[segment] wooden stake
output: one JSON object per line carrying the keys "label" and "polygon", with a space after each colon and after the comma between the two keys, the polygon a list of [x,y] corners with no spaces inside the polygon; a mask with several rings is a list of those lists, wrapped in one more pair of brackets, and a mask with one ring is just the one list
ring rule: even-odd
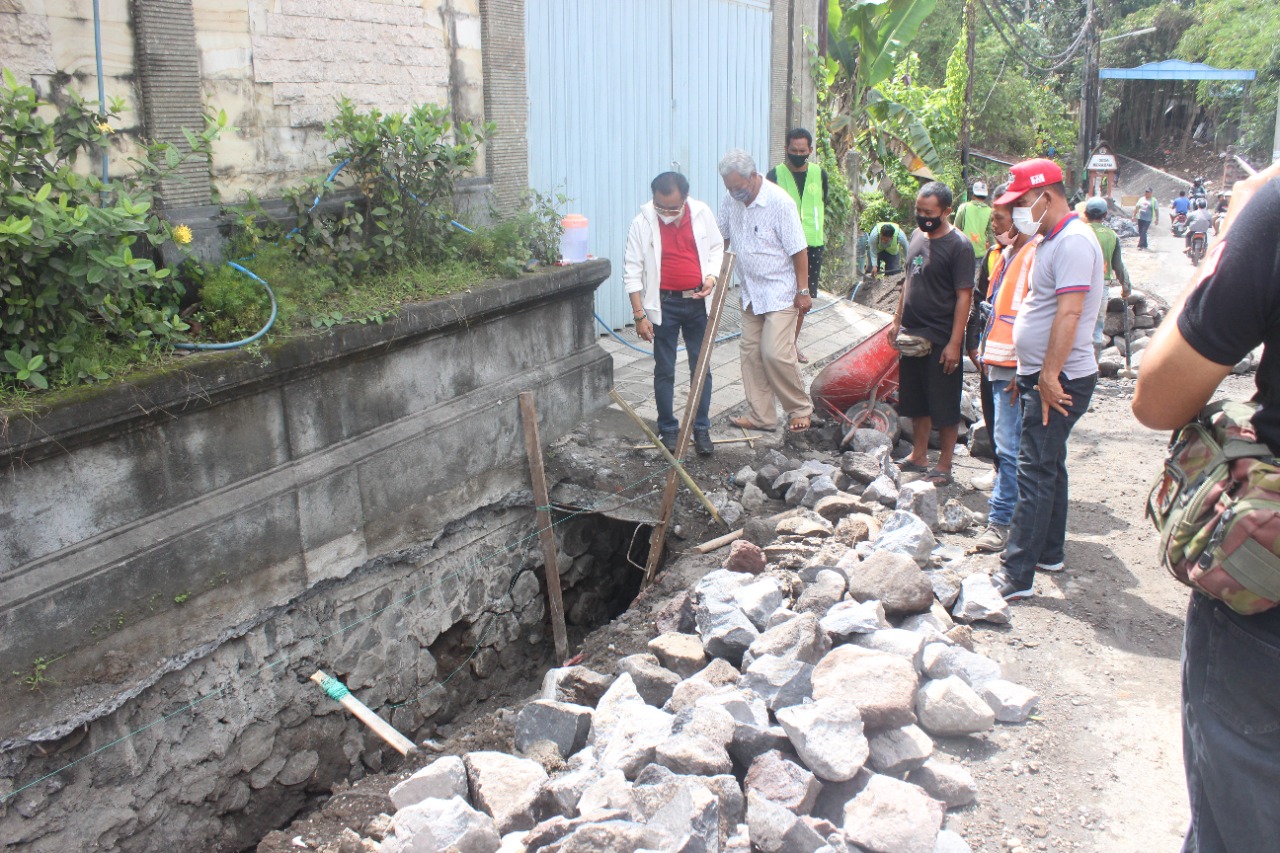
{"label": "wooden stake", "polygon": [[[717,550],[730,544],[743,536],[746,528],[741,528],[724,535],[700,544],[689,549],[692,553],[705,554]],[[800,511],[796,509],[791,509],[770,517],[766,521],[770,523],[776,523],[786,518],[798,515]]]}
{"label": "wooden stake", "polygon": [[536,516],[540,541],[544,557],[548,598],[556,656],[558,661],[564,661],[567,656],[567,636],[555,538],[552,526],[549,495],[539,435],[534,394],[528,390],[519,393],[519,403],[527,455],[529,460],[536,507]]}
{"label": "wooden stake", "polygon": [[[727,444],[738,444],[742,443],[751,444],[755,438],[730,438],[728,439],[713,439],[712,443],[716,445]],[[637,450],[652,450],[656,448],[651,444],[632,445],[632,449]]]}
{"label": "wooden stake", "polygon": [[[676,457],[681,459],[688,446],[697,407],[705,386],[715,342],[715,334],[705,336],[687,401],[677,443]],[[647,588],[652,584],[662,554],[677,493],[677,470],[673,469],[668,474],[658,522],[653,529],[643,586]],[[718,278],[707,328],[718,329],[729,287],[735,262],[735,253],[726,250],[723,258],[721,272]]]}
{"label": "wooden stake", "polygon": [[374,731],[379,737],[403,755],[416,751],[415,744],[370,709],[362,702],[351,694],[342,682],[332,678],[323,671],[317,670],[310,679],[323,689],[325,693],[351,712],[354,716]]}
{"label": "wooden stake", "polygon": [[619,406],[645,433],[651,439],[651,445],[645,445],[658,450],[691,490],[700,500],[714,519],[721,524],[725,524],[718,512],[698,485],[680,463],[662,443],[660,439],[626,401],[614,389],[610,389],[610,395]]}

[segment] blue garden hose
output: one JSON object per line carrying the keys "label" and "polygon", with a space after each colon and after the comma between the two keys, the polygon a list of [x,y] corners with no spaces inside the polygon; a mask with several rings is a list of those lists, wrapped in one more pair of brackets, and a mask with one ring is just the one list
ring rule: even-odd
{"label": "blue garden hose", "polygon": [[[268,282],[243,266],[240,262],[251,260],[253,255],[236,261],[228,261],[227,266],[246,275],[263,286],[270,298],[271,310],[270,315],[263,327],[253,335],[234,342],[218,343],[178,343],[173,345],[175,349],[190,351],[221,351],[239,348],[250,344],[262,338],[273,326],[278,316],[278,303],[273,290]],[[344,160],[333,169],[324,182],[321,192],[317,193],[307,213],[313,212],[320,203],[322,190],[331,185],[343,168],[350,162],[349,158]],[[450,218],[450,224],[455,228],[469,234],[475,234],[473,230]],[[286,240],[301,229],[298,225],[285,235]],[[410,191],[406,190],[407,194],[420,204],[424,203]]]}

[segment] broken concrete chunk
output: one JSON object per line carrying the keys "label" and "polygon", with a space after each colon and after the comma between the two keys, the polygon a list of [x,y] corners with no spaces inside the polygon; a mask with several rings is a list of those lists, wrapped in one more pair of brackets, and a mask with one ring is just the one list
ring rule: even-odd
{"label": "broken concrete chunk", "polygon": [[740,539],[731,543],[729,552],[724,563],[724,568],[729,571],[757,576],[765,570],[766,560],[763,552],[760,547],[744,539]]}
{"label": "broken concrete chunk", "polygon": [[892,442],[889,436],[884,433],[871,429],[856,429],[848,445],[853,452],[862,453],[874,453],[880,448],[888,448],[892,446]]}
{"label": "broken concrete chunk", "polygon": [[1018,724],[1026,722],[1039,700],[1038,695],[1032,690],[1024,686],[1000,679],[994,679],[984,683],[978,692],[993,710],[996,720],[1000,722]]}
{"label": "broken concrete chunk", "polygon": [[756,483],[747,483],[741,496],[740,502],[746,513],[755,514],[762,512],[771,496],[760,488]]}
{"label": "broken concrete chunk", "polygon": [[786,505],[790,507],[799,507],[805,505],[805,501],[810,491],[809,483],[806,479],[794,483],[787,489],[784,498]]}
{"label": "broken concrete chunk", "polygon": [[781,475],[782,470],[775,466],[768,464],[764,464],[757,472],[754,482],[755,486],[765,495],[769,498],[775,500],[780,499],[781,495],[774,490],[772,484]]}
{"label": "broken concrete chunk", "polygon": [[1008,604],[994,586],[989,576],[983,572],[978,572],[968,576],[962,581],[959,596],[952,609],[953,616],[959,621],[966,622],[985,621],[997,624],[1007,624],[1010,620],[1010,609]]}
{"label": "broken concrete chunk", "polygon": [[466,800],[469,794],[466,770],[463,760],[457,756],[444,756],[417,771],[412,776],[393,787],[388,794],[398,810],[428,799],[448,800],[457,797]]}
{"label": "broken concrete chunk", "polygon": [[806,582],[804,590],[795,604],[795,608],[799,613],[822,615],[842,599],[847,587],[847,581],[844,573],[833,569],[819,569],[811,582]]}
{"label": "broken concrete chunk", "polygon": [[648,642],[648,647],[662,666],[682,677],[688,678],[704,668],[707,662],[705,651],[699,638],[691,634],[679,633],[664,633]]}
{"label": "broken concrete chunk", "polygon": [[545,816],[540,811],[540,802],[544,785],[548,779],[547,772],[536,762],[490,751],[467,753],[464,757],[472,799],[476,806],[492,816],[499,834],[531,828]]}
{"label": "broken concrete chunk", "polygon": [[893,508],[897,502],[899,491],[893,480],[882,474],[869,484],[862,492],[862,499],[867,502],[880,504]]}
{"label": "broken concrete chunk", "polygon": [[819,515],[807,512],[802,515],[795,516],[781,520],[775,530],[778,536],[788,535],[802,537],[824,537],[833,532],[834,528],[831,522]]}
{"label": "broken concrete chunk", "polygon": [[581,666],[549,669],[543,679],[540,699],[590,707],[595,707],[611,683],[612,679]]}
{"label": "broken concrete chunk", "polygon": [[921,728],[935,736],[965,735],[989,730],[994,723],[994,712],[980,696],[959,677],[951,676],[926,682],[917,693],[916,712]]}
{"label": "broken concrete chunk", "polygon": [[493,818],[474,809],[458,796],[450,799],[430,799],[398,809],[394,817],[394,836],[398,850],[408,853],[422,851],[455,850],[461,853],[495,853],[501,845],[501,839]]}
{"label": "broken concrete chunk", "polygon": [[692,599],[689,591],[683,590],[670,598],[655,615],[654,622],[658,633],[691,633],[696,630],[692,606]]}
{"label": "broken concrete chunk", "polygon": [[869,747],[863,732],[862,716],[852,698],[827,696],[806,704],[779,709],[776,714],[779,724],[783,727],[801,759],[820,779],[838,782],[852,780],[868,759]]}
{"label": "broken concrete chunk", "polygon": [[[514,743],[517,750],[525,753],[537,741],[548,741],[554,743],[561,757],[569,757],[585,745],[591,726],[592,710],[584,706],[544,700],[537,700],[527,704],[516,714]],[[438,764],[446,759],[440,759],[431,766]]]}
{"label": "broken concrete chunk", "polygon": [[822,786],[812,772],[786,757],[780,751],[771,750],[756,757],[751,763],[744,782],[744,789],[749,795],[752,791],[798,815],[810,815]]}
{"label": "broken concrete chunk", "polygon": [[830,697],[850,697],[857,706],[866,727],[872,730],[909,725],[916,722],[914,707],[918,676],[913,666],[902,658],[849,645],[835,647],[813,670],[813,696],[815,700]]}
{"label": "broken concrete chunk", "polygon": [[763,853],[812,853],[826,844],[825,840],[793,812],[755,793],[749,793],[747,797],[747,818],[751,849]]}
{"label": "broken concrete chunk", "polygon": [[840,470],[854,481],[865,485],[869,484],[884,473],[879,458],[873,454],[848,451],[841,455]]}
{"label": "broken concrete chunk", "polygon": [[747,617],[757,630],[763,630],[772,614],[782,606],[783,597],[776,578],[764,577],[751,583],[740,587],[734,592],[733,599],[740,611]]}
{"label": "broken concrete chunk", "polygon": [[657,657],[652,654],[637,654],[624,657],[618,661],[619,670],[630,674],[641,697],[650,705],[660,708],[671,698],[672,692],[680,680],[680,676],[660,665]]}
{"label": "broken concrete chunk", "polygon": [[774,710],[803,702],[811,694],[813,665],[798,660],[770,655],[766,655],[754,660],[743,674],[739,682],[740,687],[753,693],[763,699],[769,709]]}
{"label": "broken concrete chunk", "polygon": [[759,631],[743,611],[733,604],[712,600],[695,606],[695,617],[698,631],[707,654],[733,662],[740,661],[744,652],[759,635]]}
{"label": "broken concrete chunk", "polygon": [[941,830],[938,835],[933,853],[973,853],[971,848],[961,835],[949,830]]}
{"label": "broken concrete chunk", "polygon": [[811,508],[815,507],[820,500],[839,495],[839,490],[830,476],[823,475],[814,477],[809,483],[807,491],[801,505]]}
{"label": "broken concrete chunk", "polygon": [[756,471],[747,464],[737,471],[733,479],[734,485],[743,486],[754,481],[756,476]]}
{"label": "broken concrete chunk", "polygon": [[863,648],[895,655],[908,661],[918,672],[922,671],[922,653],[925,639],[919,633],[898,628],[885,628],[873,632],[856,635],[850,638],[850,642]]}
{"label": "broken concrete chunk", "polygon": [[877,774],[871,778],[863,791],[846,806],[844,818],[844,832],[849,841],[869,850],[899,853],[932,853],[945,813],[943,805],[929,796],[924,790],[912,784]]}
{"label": "broken concrete chunk", "polygon": [[947,500],[941,511],[941,519],[937,528],[948,533],[959,533],[965,531],[975,523],[975,515],[969,510],[955,497]]}
{"label": "broken concrete chunk", "polygon": [[784,495],[796,484],[807,484],[809,480],[809,475],[797,469],[793,470],[785,471],[776,478],[771,485],[774,492]]}
{"label": "broken concrete chunk", "polygon": [[958,573],[952,569],[944,568],[936,570],[926,571],[926,575],[939,602],[945,607],[950,608],[959,596],[962,579]]}
{"label": "broken concrete chunk", "polygon": [[654,762],[671,770],[678,775],[710,776],[728,773],[732,770],[732,764],[727,751],[724,746],[714,743],[702,735],[682,733],[657,744],[654,751]]}
{"label": "broken concrete chunk", "polygon": [[885,520],[880,533],[873,542],[874,550],[902,554],[910,557],[921,567],[929,565],[930,555],[937,543],[930,526],[914,514],[902,511],[895,511]]}
{"label": "broken concrete chunk", "polygon": [[813,507],[814,512],[831,522],[835,524],[847,516],[857,513],[864,513],[868,506],[856,496],[842,492],[823,497],[816,501]]}
{"label": "broken concrete chunk", "polygon": [[990,658],[957,646],[949,646],[938,644],[928,644],[922,657],[926,673],[930,678],[939,679],[954,675],[959,677],[971,687],[977,690],[990,681],[1001,678],[1001,667]]}
{"label": "broken concrete chunk", "polygon": [[620,769],[630,779],[652,760],[656,745],[669,737],[674,723],[674,717],[645,703],[640,696],[630,675],[623,672],[602,698],[593,718],[589,742],[597,747],[600,766],[605,769]]}
{"label": "broken concrete chunk", "polygon": [[977,785],[972,775],[967,769],[960,765],[931,758],[920,768],[912,771],[908,778],[910,782],[919,786],[935,799],[943,803],[948,809],[962,807],[975,801],[977,794]]}
{"label": "broken concrete chunk", "polygon": [[751,661],[769,655],[815,664],[830,650],[830,644],[820,626],[818,617],[810,612],[780,622],[762,633],[750,646],[744,660],[749,667]]}
{"label": "broken concrete chunk", "polygon": [[837,540],[842,542],[851,548],[878,535],[880,530],[880,525],[871,514],[858,513],[845,516],[837,523],[834,535]]}
{"label": "broken concrete chunk", "polygon": [[877,550],[850,571],[848,581],[850,598],[861,601],[876,600],[881,602],[886,612],[891,615],[905,615],[928,611],[934,600],[933,590],[929,580],[911,556],[884,550]]}
{"label": "broken concrete chunk", "polygon": [[847,600],[834,605],[820,620],[821,629],[835,640],[842,641],[859,634],[867,634],[889,626],[883,606],[878,600],[871,599],[866,601]]}
{"label": "broken concrete chunk", "polygon": [[869,765],[879,773],[901,778],[908,772],[923,766],[933,753],[934,744],[927,734],[916,725],[882,731],[869,737]]}
{"label": "broken concrete chunk", "polygon": [[896,505],[896,509],[914,514],[933,530],[937,530],[939,511],[937,487],[926,480],[915,480],[904,485],[900,488]]}

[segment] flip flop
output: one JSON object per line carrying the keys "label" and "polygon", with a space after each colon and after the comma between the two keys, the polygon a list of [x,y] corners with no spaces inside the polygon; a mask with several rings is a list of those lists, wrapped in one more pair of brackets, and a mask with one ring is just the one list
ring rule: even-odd
{"label": "flip flop", "polygon": [[[812,426],[811,418],[807,416],[802,416],[790,420],[788,426],[789,431],[794,432],[800,432],[808,429]],[[803,425],[797,425],[803,421]]]}
{"label": "flip flop", "polygon": [[797,362],[805,364],[809,363],[809,358],[797,349]]}
{"label": "flip flop", "polygon": [[735,417],[730,419],[731,424],[740,428],[764,432],[775,432],[777,427],[768,427],[757,424],[744,416],[740,417]]}
{"label": "flip flop", "polygon": [[927,465],[921,465],[905,460],[894,460],[894,464],[898,466],[901,472],[906,473],[926,473],[930,470]]}
{"label": "flip flop", "polygon": [[953,477],[951,473],[943,472],[935,468],[927,470],[925,480],[936,486],[944,486],[953,484]]}

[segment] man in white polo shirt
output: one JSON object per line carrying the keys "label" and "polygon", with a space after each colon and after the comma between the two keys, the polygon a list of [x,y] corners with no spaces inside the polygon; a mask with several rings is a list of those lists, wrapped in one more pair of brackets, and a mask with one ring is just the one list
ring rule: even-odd
{"label": "man in white polo shirt", "polygon": [[740,354],[744,391],[750,411],[746,416],[732,419],[732,423],[746,429],[773,430],[776,426],[776,400],[781,403],[793,432],[809,428],[813,410],[799,372],[795,344],[796,321],[813,306],[808,287],[808,246],[797,207],[786,192],[760,175],[751,156],[741,149],[731,149],[720,161],[719,170],[727,191],[720,204],[718,218],[726,249],[736,252],[736,267],[742,279],[742,338]]}
{"label": "man in white polo shirt", "polygon": [[1012,205],[1013,224],[1022,234],[1044,238],[1036,248],[1030,289],[1018,313],[1012,333],[1017,360],[1016,388],[1020,399],[1022,416],[1018,464],[1018,499],[1001,568],[991,579],[1007,601],[1033,596],[1035,571],[1062,571],[1069,497],[1065,447],[1072,428],[1088,407],[1097,379],[1097,363],[1092,343],[1093,319],[1098,315],[1103,295],[1103,253],[1093,232],[1068,205],[1061,168],[1051,160],[1035,159],[1014,165],[1007,192],[995,201],[997,205]]}

